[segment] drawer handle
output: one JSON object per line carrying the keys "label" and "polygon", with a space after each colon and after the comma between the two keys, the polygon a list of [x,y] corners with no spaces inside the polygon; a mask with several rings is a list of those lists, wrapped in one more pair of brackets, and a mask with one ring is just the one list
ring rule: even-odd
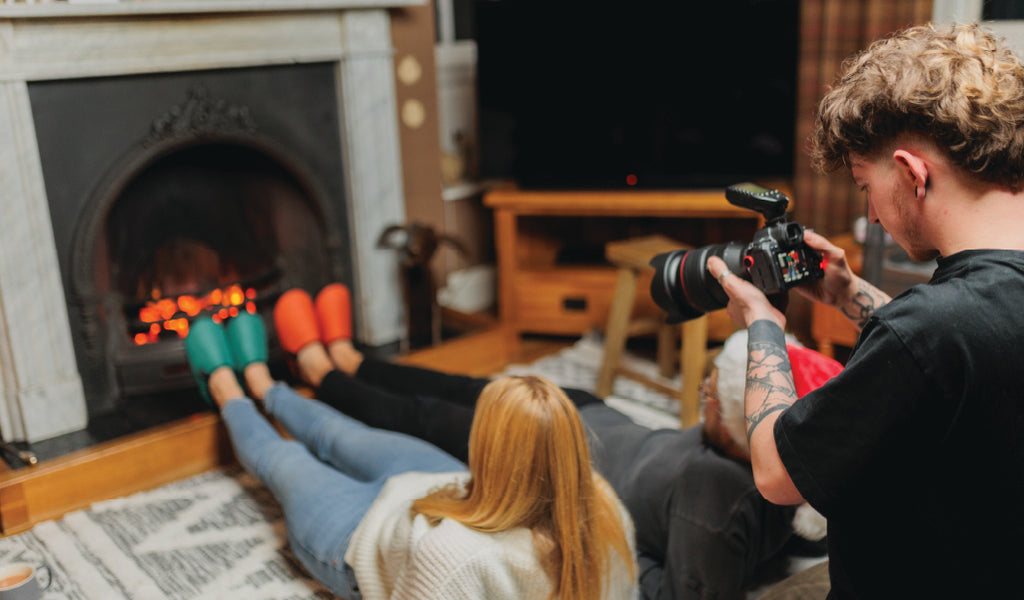
{"label": "drawer handle", "polygon": [[562,299],[563,310],[570,311],[575,311],[582,312],[587,310],[587,302],[586,298],[580,297],[570,297]]}

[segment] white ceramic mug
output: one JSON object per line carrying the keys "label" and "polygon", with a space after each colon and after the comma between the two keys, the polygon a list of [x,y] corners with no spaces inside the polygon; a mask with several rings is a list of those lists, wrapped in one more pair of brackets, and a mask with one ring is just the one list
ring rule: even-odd
{"label": "white ceramic mug", "polygon": [[[52,579],[52,574],[46,565],[37,566],[29,563],[11,563],[0,566],[0,600],[39,600],[43,591],[50,586]],[[40,581],[40,572],[45,572],[45,586]]]}

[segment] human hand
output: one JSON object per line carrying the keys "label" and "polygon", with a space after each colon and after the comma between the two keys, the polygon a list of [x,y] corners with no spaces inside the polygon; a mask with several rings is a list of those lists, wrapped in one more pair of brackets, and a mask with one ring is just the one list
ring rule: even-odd
{"label": "human hand", "polygon": [[859,328],[863,327],[875,310],[892,300],[886,293],[854,274],[847,261],[844,250],[832,244],[825,238],[811,231],[804,231],[804,240],[808,246],[821,252],[826,262],[825,274],[824,278],[808,284],[795,287],[797,291],[810,299],[836,307]]}
{"label": "human hand", "polygon": [[785,331],[786,319],[782,312],[773,306],[763,292],[749,282],[734,274],[729,271],[724,261],[713,255],[707,259],[707,269],[719,282],[723,289],[730,299],[726,308],[729,315],[736,325],[744,329],[748,328],[750,324],[758,320],[766,319],[776,323]]}
{"label": "human hand", "polygon": [[824,278],[794,288],[801,294],[812,300],[833,306],[842,306],[856,293],[856,282],[859,278],[853,273],[846,258],[845,250],[836,246],[824,237],[811,230],[804,230],[804,242],[811,248],[821,253],[826,264]]}

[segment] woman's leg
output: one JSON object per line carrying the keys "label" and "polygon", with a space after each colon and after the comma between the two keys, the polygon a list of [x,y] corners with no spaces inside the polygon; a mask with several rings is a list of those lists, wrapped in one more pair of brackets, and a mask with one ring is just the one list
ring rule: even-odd
{"label": "woman's leg", "polygon": [[287,386],[278,383],[265,394],[264,401],[267,412],[275,417],[295,439],[303,443],[315,456],[354,478],[366,481],[383,479],[395,474],[410,471],[442,472],[464,470],[464,465],[438,447],[412,436],[371,427],[345,415],[321,402],[303,397]]}
{"label": "woman's leg", "polygon": [[383,481],[361,481],[348,477],[318,460],[300,443],[282,438],[247,398],[237,398],[221,404],[221,414],[240,463],[263,482],[282,506],[292,550],[312,576],[343,598],[350,597],[353,582],[350,570],[345,568],[344,557],[350,536],[382,487]]}

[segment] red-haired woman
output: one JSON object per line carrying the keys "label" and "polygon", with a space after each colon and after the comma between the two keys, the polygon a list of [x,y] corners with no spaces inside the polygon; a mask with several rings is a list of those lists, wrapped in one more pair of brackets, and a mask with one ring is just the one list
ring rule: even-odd
{"label": "red-haired woman", "polygon": [[[794,507],[771,505],[758,494],[752,475],[744,430],[743,399],[746,370],[746,331],[734,333],[718,355],[702,392],[703,423],[684,429],[653,429],[640,425],[584,389],[562,388],[577,407],[590,438],[593,463],[630,511],[635,529],[641,596],[647,598],[743,600],[753,588],[780,576],[781,557],[791,554],[824,555],[820,520],[808,520]],[[428,441],[463,461],[468,461],[470,432],[480,396],[490,380],[409,366],[364,355],[352,344],[349,290],[335,282],[321,289],[314,298],[300,288],[283,293],[275,308],[275,324],[282,347],[296,357],[297,376],[318,389],[317,396],[323,402],[371,426],[405,433]],[[804,348],[794,349],[793,372],[801,394],[822,384],[840,370],[842,365]]]}
{"label": "red-haired woman", "polygon": [[[265,332],[260,318],[245,312],[230,321],[226,330],[207,318],[194,321],[185,346],[201,390],[219,407],[240,463],[265,483],[283,507],[292,551],[312,575],[346,600],[387,598],[542,599],[578,600],[632,598],[637,596],[632,521],[608,484],[593,471],[586,436],[575,406],[558,387],[540,377],[511,377],[493,381],[482,391],[471,431],[468,467],[431,444],[404,434],[371,428],[272,379],[267,366]],[[258,409],[256,402],[295,439],[284,439]],[[247,398],[235,373],[241,374],[250,393]]]}

